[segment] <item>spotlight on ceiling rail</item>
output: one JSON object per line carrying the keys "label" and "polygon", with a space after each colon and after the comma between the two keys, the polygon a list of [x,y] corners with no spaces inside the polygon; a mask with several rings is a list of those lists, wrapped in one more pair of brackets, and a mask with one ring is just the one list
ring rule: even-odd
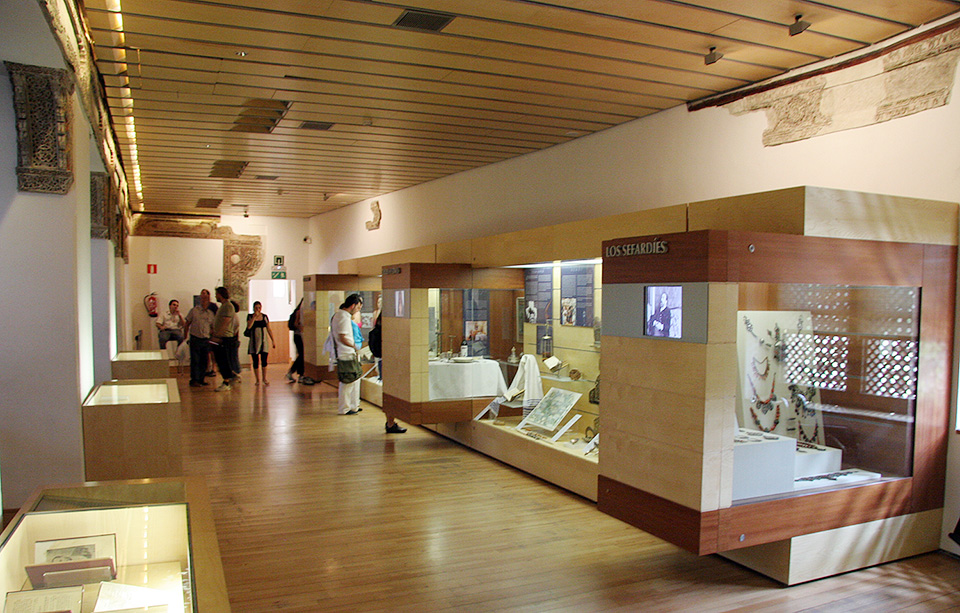
{"label": "spotlight on ceiling rail", "polygon": [[795,15],[795,22],[788,27],[790,37],[791,36],[795,36],[803,32],[811,26],[811,22],[803,21],[801,13],[800,14]]}
{"label": "spotlight on ceiling rail", "polygon": [[717,62],[723,57],[722,53],[717,52],[716,47],[710,47],[709,51],[704,57],[704,61],[705,65],[710,65]]}

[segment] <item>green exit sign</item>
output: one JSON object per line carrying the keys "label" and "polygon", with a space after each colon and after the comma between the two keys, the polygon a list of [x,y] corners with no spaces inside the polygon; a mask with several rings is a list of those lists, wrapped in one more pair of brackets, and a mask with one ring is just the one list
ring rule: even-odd
{"label": "green exit sign", "polygon": [[271,271],[271,279],[286,279],[287,275],[286,271],[281,271],[273,270],[275,271]]}

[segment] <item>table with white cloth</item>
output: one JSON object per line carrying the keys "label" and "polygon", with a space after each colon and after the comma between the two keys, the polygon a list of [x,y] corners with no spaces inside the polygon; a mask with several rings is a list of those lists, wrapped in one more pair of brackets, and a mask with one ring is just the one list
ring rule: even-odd
{"label": "table with white cloth", "polygon": [[477,359],[463,362],[435,360],[429,363],[429,400],[473,397],[496,396],[505,394],[507,386],[498,361],[487,359]]}

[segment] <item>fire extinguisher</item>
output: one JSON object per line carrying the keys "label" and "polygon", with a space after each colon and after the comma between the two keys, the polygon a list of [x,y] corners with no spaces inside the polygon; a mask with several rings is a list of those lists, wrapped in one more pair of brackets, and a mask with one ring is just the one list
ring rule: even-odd
{"label": "fire extinguisher", "polygon": [[143,301],[149,317],[158,317],[158,303],[157,294],[154,292],[144,297]]}

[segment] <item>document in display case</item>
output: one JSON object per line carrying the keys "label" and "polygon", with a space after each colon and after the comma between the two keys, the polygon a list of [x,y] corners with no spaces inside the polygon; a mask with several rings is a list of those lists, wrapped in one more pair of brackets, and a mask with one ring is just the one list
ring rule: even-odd
{"label": "document in display case", "polygon": [[135,611],[164,612],[230,611],[208,499],[202,479],[193,478],[126,481],[43,490],[26,503],[0,536],[0,588],[5,596],[4,612],[22,613]]}

